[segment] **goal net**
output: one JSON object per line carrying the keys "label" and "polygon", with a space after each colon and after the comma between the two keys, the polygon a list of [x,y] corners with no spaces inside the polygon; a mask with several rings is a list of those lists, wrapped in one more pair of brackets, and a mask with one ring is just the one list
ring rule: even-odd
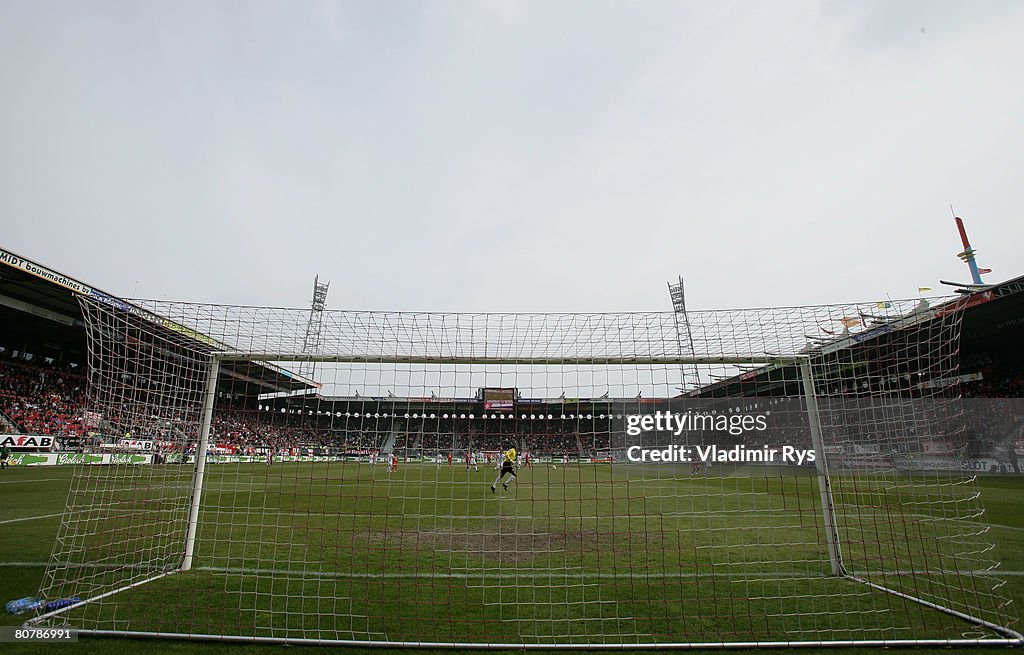
{"label": "goal net", "polygon": [[110,465],[78,465],[40,594],[49,600],[76,599],[71,608],[33,618],[34,624],[71,624],[97,634],[166,635],[280,642],[518,647],[670,647],[731,644],[1019,643],[1014,610],[1003,593],[998,548],[990,541],[978,487],[969,473],[927,471],[926,444],[957,445],[965,423],[956,380],[961,311],[957,305],[908,302],[687,313],[686,340],[673,313],[541,314],[465,314],[323,311],[139,301],[129,309],[83,298],[89,349],[90,449],[111,451]]}

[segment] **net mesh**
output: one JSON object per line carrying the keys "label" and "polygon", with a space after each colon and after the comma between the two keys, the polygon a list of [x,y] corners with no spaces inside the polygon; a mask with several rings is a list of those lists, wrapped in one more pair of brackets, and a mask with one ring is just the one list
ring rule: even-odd
{"label": "net mesh", "polygon": [[[83,298],[89,341],[89,387],[93,448],[111,450],[112,465],[79,464],[41,593],[48,599],[78,597],[88,602],[43,621],[72,623],[92,630],[373,643],[643,645],[739,642],[994,639],[1014,621],[972,476],[922,471],[922,443],[956,443],[964,424],[955,377],[961,312],[954,305],[908,302],[705,312],[590,314],[457,314],[326,311],[136,301],[131,311]],[[207,380],[214,357],[219,360],[197,531],[188,529]],[[708,416],[712,424],[656,430],[629,430],[657,414]],[[690,449],[708,462],[664,462],[645,458],[671,446]],[[720,430],[714,421],[762,417],[766,429]],[[799,461],[742,454],[788,448],[817,456]],[[518,454],[512,472],[495,470],[513,446]],[[181,572],[189,540],[195,544],[191,569]],[[315,348],[309,348],[310,320],[320,320]],[[926,603],[974,617],[965,621]]]}

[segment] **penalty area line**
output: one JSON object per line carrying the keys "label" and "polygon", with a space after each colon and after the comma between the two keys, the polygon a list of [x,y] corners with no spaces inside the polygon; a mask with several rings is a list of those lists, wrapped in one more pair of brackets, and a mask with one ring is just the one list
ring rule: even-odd
{"label": "penalty area line", "polygon": [[4,520],[0,520],[0,525],[8,524],[13,523],[40,519],[58,517],[63,516],[63,512],[59,513],[34,516],[10,519]]}
{"label": "penalty area line", "polygon": [[[718,577],[760,579],[790,578],[825,579],[835,577],[826,573],[782,571],[734,572],[665,572],[607,573],[575,571],[518,571],[510,577],[545,578],[619,579],[649,578],[654,579],[701,578]],[[253,569],[226,567],[195,567],[195,570],[217,573],[262,575],[281,574],[286,576],[318,578],[391,579],[476,579],[494,576],[499,570],[471,572],[417,572],[399,573],[377,572],[313,572],[301,570]],[[934,571],[872,571],[857,573],[864,576],[937,574],[944,575],[973,575],[998,574],[1018,576],[1024,575],[1024,571],[972,571],[968,572]]]}
{"label": "penalty area line", "polygon": [[[827,573],[780,571],[734,572],[663,572],[609,573],[561,571],[530,571],[514,573],[514,578],[632,579],[727,578],[746,578],[752,580],[771,580],[781,578],[827,579],[835,577]],[[273,575],[313,579],[478,579],[493,577],[498,571],[494,570],[471,572],[403,572],[398,573],[376,572],[316,572],[305,570],[260,568],[196,566],[192,571],[238,575]],[[1003,570],[947,571],[900,570],[896,571],[853,571],[854,574],[867,577],[902,575],[956,575],[1024,577],[1024,571]],[[56,565],[72,568],[123,569],[143,568],[154,571],[166,571],[166,568],[134,564],[88,564],[63,562]],[[33,568],[51,566],[50,562],[17,561],[13,562],[0,562],[0,568]]]}

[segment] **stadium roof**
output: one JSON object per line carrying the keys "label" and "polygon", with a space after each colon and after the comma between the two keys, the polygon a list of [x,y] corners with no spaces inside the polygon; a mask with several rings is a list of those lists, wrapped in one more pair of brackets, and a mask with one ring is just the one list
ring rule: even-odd
{"label": "stadium roof", "polygon": [[[1001,283],[964,293],[960,297],[939,299],[933,305],[924,300],[914,312],[896,319],[876,320],[868,316],[861,316],[863,329],[845,332],[827,340],[821,339],[814,347],[824,353],[864,346],[878,348],[893,330],[929,320],[944,312],[964,310],[960,347],[962,367],[974,367],[985,362],[997,361],[1006,366],[1024,366],[1024,356],[1019,347],[1024,334],[1024,275]],[[683,395],[696,398],[735,397],[780,394],[798,384],[799,375],[794,366],[768,365],[704,386]]]}
{"label": "stadium roof", "polygon": [[[123,311],[131,312],[160,330],[173,331],[175,339],[195,342],[200,349],[230,350],[198,324],[190,328],[171,311],[161,311],[163,304],[121,299],[12,252],[0,248],[0,318],[3,322],[0,342],[41,355],[85,362],[85,334],[78,298],[87,297]],[[961,348],[967,368],[990,352],[995,360],[1024,365],[1024,355],[1017,346],[1024,334],[1024,276],[967,293],[955,299],[945,298],[909,311],[913,303],[901,303],[884,318],[862,314],[862,326],[814,342],[813,349],[825,352],[866,345],[881,345],[890,331],[928,320],[937,313],[954,307],[964,309]],[[349,403],[379,402],[384,405],[405,404],[416,405],[442,402],[475,403],[475,398],[420,398],[320,397],[319,384],[271,363],[241,360],[223,363],[218,388],[225,393],[269,400],[276,395],[275,405],[291,395],[298,403],[319,402],[339,406]],[[791,366],[772,363],[687,392],[688,397],[705,398],[757,394],[783,393],[798,378]],[[531,402],[568,404],[575,402],[599,404],[627,401],[623,399],[594,398],[590,399],[520,399],[520,405]],[[342,313],[347,319],[366,319],[361,313]],[[602,325],[610,319],[603,314],[593,321]],[[672,321],[670,314],[659,315],[661,321]],[[301,325],[289,331],[301,336]],[[490,320],[504,323],[507,319],[500,316]],[[620,340],[633,334],[616,334]],[[348,328],[344,334],[360,332]],[[273,323],[259,320],[256,325]]]}
{"label": "stadium roof", "polygon": [[[136,305],[6,249],[0,248],[0,321],[4,327],[0,331],[0,341],[16,349],[31,352],[38,356],[84,362],[86,358],[85,330],[78,298],[85,297],[96,299],[124,311],[140,313],[160,330],[171,330],[198,343],[212,344],[212,339],[165,318],[140,309]],[[225,393],[249,395],[271,392],[299,391],[314,388],[318,385],[286,369],[257,362],[238,361],[223,365],[218,388]]]}

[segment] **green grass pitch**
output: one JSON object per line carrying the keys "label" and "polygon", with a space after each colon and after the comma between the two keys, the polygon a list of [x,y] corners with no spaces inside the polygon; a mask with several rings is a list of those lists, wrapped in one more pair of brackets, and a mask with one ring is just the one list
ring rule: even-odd
{"label": "green grass pitch", "polygon": [[[830,578],[814,477],[783,472],[714,469],[691,478],[656,467],[589,465],[525,469],[510,491],[489,492],[494,470],[467,473],[464,466],[404,465],[391,476],[383,465],[279,463],[271,467],[251,464],[209,466],[194,571],[169,576],[69,614],[72,623],[114,629],[351,639],[567,643],[875,638],[954,637],[977,634],[970,626],[851,582]],[[71,483],[71,467],[8,468],[0,476],[0,601],[36,594],[51,552]],[[914,523],[914,543],[905,543],[906,527],[865,517],[934,498],[916,497],[914,489],[840,480],[835,485],[840,524],[855,527],[846,554],[851,564],[875,575],[943,555],[935,544],[950,535]],[[1024,478],[980,477],[989,531],[1008,582],[1000,592],[1014,600],[1009,613],[1019,615],[1024,604]],[[166,476],[138,469],[144,477],[124,478],[124,496],[118,496],[118,468],[88,470],[114,507],[119,498],[145,499],[144,508],[165,507],[169,518],[189,484],[184,470],[168,466]],[[95,638],[83,638],[77,645],[53,646],[64,652],[116,653],[127,652],[269,652],[282,646]],[[101,538],[156,552],[174,535],[170,520],[133,521],[130,510],[117,530]],[[915,588],[962,582],[918,576]],[[39,652],[43,645],[14,645],[6,652]],[[97,586],[109,582],[109,571],[89,572]],[[4,624],[20,624],[21,617],[3,616]],[[891,534],[866,534],[882,526]]]}

